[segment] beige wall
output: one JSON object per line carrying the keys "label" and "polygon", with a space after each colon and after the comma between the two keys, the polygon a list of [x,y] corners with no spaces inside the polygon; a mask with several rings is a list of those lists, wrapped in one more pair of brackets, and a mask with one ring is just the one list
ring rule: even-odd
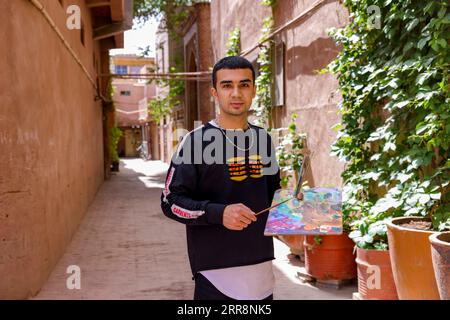
{"label": "beige wall", "polygon": [[[317,72],[325,67],[335,58],[339,51],[334,42],[327,34],[328,28],[344,26],[347,20],[346,12],[337,1],[330,1],[312,12],[310,17],[296,23],[282,32],[278,38],[286,43],[285,67],[287,116],[283,122],[283,126],[289,122],[291,113],[299,113],[297,123],[300,130],[307,133],[307,142],[309,150],[313,152],[311,163],[310,181],[316,186],[340,186],[342,183],[340,175],[343,169],[343,164],[335,157],[330,156],[331,146],[335,139],[336,133],[330,128],[341,120],[337,111],[340,97],[337,91],[338,85],[337,81],[332,75],[318,75]],[[288,1],[280,1],[274,12],[274,17],[277,25],[283,25],[312,6],[315,1]]]}
{"label": "beige wall", "polygon": [[[114,92],[114,103],[116,108],[117,116],[117,122],[118,126],[127,126],[136,125],[140,123],[139,116],[140,118],[140,113],[137,111],[143,108],[147,109],[147,105],[142,102],[142,100],[147,98],[147,85],[127,82],[116,81],[112,84],[115,87]],[[121,95],[121,91],[130,91],[130,96]]]}
{"label": "beige wall", "polygon": [[[261,29],[263,25],[263,21],[264,17],[271,16],[271,8],[260,4],[260,1],[248,0],[229,0],[227,1],[211,0],[211,35],[213,47],[214,62],[224,57],[227,50],[227,44],[229,40],[230,32],[238,26],[241,30],[241,45],[243,51],[257,42],[261,35]],[[277,2],[283,2],[281,0]]]}
{"label": "beige wall", "polygon": [[[333,41],[327,34],[326,30],[331,27],[337,27],[345,25],[347,20],[347,14],[337,1],[325,1],[325,4],[310,13],[309,17],[293,24],[278,35],[276,39],[284,41],[286,45],[285,62],[285,105],[277,112],[282,116],[280,126],[286,126],[292,113],[298,113],[297,125],[300,130],[308,135],[307,143],[309,148],[313,153],[311,171],[307,173],[307,178],[313,186],[338,186],[342,183],[340,175],[343,169],[343,164],[330,155],[331,146],[336,134],[330,127],[339,122],[338,108],[339,98],[336,79],[330,75],[318,75],[316,71],[322,69],[337,55],[338,51]],[[274,8],[265,7],[251,0],[234,0],[226,1],[212,0],[211,5],[212,37],[214,55],[216,59],[224,56],[230,32],[234,27],[241,27],[241,48],[244,50],[254,46],[260,37],[263,18],[267,16],[273,15],[276,28],[287,23],[312,6],[317,1],[311,0],[279,0]],[[256,50],[245,56],[250,60],[255,59],[258,51]]]}
{"label": "beige wall", "polygon": [[[0,31],[1,54],[0,67],[2,74],[0,81],[0,291],[0,298],[24,298],[36,294],[63,253],[103,180],[102,106],[100,102],[94,100],[95,92],[93,87],[37,9],[28,1],[0,1]],[[84,47],[80,41],[79,31],[65,29],[66,13],[57,0],[41,0],[47,10],[84,64],[95,78],[93,55],[100,56],[100,48],[93,44],[90,21],[90,14],[82,0],[72,0],[71,4],[80,4],[86,32]]]}

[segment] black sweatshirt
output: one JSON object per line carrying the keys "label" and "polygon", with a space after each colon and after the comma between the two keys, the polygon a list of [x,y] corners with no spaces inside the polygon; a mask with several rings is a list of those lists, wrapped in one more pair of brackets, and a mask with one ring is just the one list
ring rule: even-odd
{"label": "black sweatshirt", "polygon": [[[186,225],[188,252],[193,276],[199,271],[255,264],[274,259],[273,239],[263,235],[268,213],[258,215],[257,220],[241,231],[230,230],[223,226],[223,210],[229,204],[241,203],[252,209],[255,213],[270,206],[275,190],[280,188],[280,175],[271,138],[264,129],[250,124],[250,130],[223,130],[207,123],[186,135],[173,156],[166,178],[165,187],[161,196],[161,208],[166,216]],[[214,161],[204,156],[210,154]]]}

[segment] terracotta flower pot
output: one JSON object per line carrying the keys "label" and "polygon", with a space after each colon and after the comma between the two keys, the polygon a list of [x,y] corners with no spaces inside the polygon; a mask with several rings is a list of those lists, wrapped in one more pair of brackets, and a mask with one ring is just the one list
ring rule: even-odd
{"label": "terracotta flower pot", "polygon": [[432,262],[434,267],[435,275],[439,293],[442,300],[450,300],[450,232],[444,232],[432,234],[429,238],[431,245]]}
{"label": "terracotta flower pot", "polygon": [[291,253],[300,257],[301,261],[304,261],[304,246],[303,244],[305,236],[303,235],[281,235],[277,237],[286,244],[290,249]]}
{"label": "terracotta flower pot", "polygon": [[357,248],[357,257],[356,259],[358,275],[358,289],[361,299],[366,300],[397,300],[398,298],[394,281],[393,276],[390,259],[389,252],[388,250],[368,250],[360,248]]}
{"label": "terracotta flower pot", "polygon": [[315,243],[314,236],[306,236],[304,244],[305,248],[305,268],[307,273],[318,280],[346,280],[356,278],[357,273],[354,250],[354,242],[347,236],[349,235],[345,233],[341,235],[328,235],[320,236],[323,241],[319,244]]}
{"label": "terracotta flower pot", "polygon": [[429,237],[434,231],[425,231],[402,227],[402,224],[412,221],[428,221],[424,218],[418,217],[401,217],[395,218],[390,222],[387,223],[389,248],[393,273],[399,299],[414,300],[428,300],[439,299],[439,295],[435,279],[431,256]]}

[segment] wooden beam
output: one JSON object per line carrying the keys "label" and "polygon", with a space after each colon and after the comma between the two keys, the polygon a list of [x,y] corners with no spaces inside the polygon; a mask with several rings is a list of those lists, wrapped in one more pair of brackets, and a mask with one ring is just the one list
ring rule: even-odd
{"label": "wooden beam", "polygon": [[98,40],[110,37],[124,32],[124,30],[128,30],[130,28],[129,27],[126,23],[122,22],[117,22],[119,23],[114,23],[103,26],[95,29],[93,33],[93,38],[94,40]]}
{"label": "wooden beam", "polygon": [[87,2],[87,7],[89,8],[93,8],[107,6],[111,6],[111,2],[110,1],[100,0],[92,0]]}

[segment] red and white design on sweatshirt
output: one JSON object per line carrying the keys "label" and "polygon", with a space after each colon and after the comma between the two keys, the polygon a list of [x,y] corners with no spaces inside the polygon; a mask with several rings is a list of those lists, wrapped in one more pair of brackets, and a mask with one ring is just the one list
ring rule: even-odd
{"label": "red and white design on sweatshirt", "polygon": [[168,175],[165,183],[165,187],[163,191],[164,199],[170,194],[170,190],[169,187],[174,175],[175,169],[173,166]]}
{"label": "red and white design on sweatshirt", "polygon": [[194,211],[188,210],[173,204],[171,207],[171,211],[177,216],[181,218],[188,219],[193,219],[197,218],[205,213],[205,211],[200,210]]}

